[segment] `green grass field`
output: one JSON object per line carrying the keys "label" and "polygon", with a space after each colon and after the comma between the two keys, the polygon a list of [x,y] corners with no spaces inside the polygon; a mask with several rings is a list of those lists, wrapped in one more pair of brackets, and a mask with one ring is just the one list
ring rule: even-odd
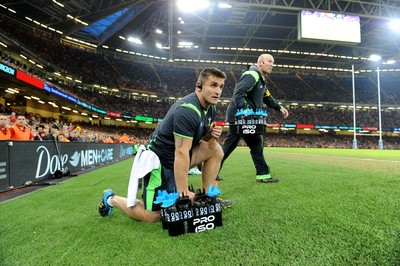
{"label": "green grass field", "polygon": [[[0,204],[0,266],[21,265],[223,265],[400,265],[400,151],[372,150],[350,150],[266,148],[266,155],[274,176],[280,179],[280,183],[270,184],[255,183],[255,170],[251,160],[248,148],[238,148],[226,162],[221,175],[225,180],[219,183],[223,198],[232,199],[235,205],[223,212],[223,226],[211,231],[172,237],[161,227],[161,223],[147,224],[134,221],[117,209],[111,218],[101,218],[96,210],[104,188],[112,188],[117,194],[126,196],[129,172],[132,163],[131,159],[90,172],[19,198]],[[189,182],[196,188],[200,186],[200,176],[189,176]]]}

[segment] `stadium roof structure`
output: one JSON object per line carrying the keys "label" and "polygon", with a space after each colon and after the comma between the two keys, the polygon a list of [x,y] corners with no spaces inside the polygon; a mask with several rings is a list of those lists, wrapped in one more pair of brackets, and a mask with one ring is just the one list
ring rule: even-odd
{"label": "stadium roof structure", "polygon": [[[33,25],[44,30],[52,30],[63,39],[89,44],[97,49],[131,55],[139,60],[158,60],[168,62],[212,63],[216,62],[229,65],[242,65],[255,62],[259,54],[267,52],[273,54],[278,68],[287,69],[318,69],[335,71],[339,69],[349,70],[353,64],[356,69],[375,69],[368,58],[372,53],[382,56],[383,67],[400,69],[400,32],[392,32],[388,26],[390,19],[400,19],[400,0],[351,1],[341,0],[304,0],[300,1],[276,0],[210,0],[210,5],[202,10],[187,12],[180,10],[177,5],[177,0],[42,0],[1,0],[0,10],[1,14]],[[298,40],[298,14],[303,10],[310,10],[360,16],[361,43],[355,44],[331,42],[307,42]],[[391,60],[398,61],[393,65],[384,65]],[[192,6],[201,0],[190,0]],[[225,4],[226,8],[221,8],[220,4]],[[344,31],[342,27],[336,31]]]}

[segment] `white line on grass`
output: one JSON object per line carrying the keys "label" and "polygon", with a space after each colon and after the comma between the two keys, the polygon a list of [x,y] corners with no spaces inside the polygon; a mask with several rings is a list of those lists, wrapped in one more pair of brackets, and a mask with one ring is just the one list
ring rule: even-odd
{"label": "white line on grass", "polygon": [[298,153],[282,152],[272,151],[268,151],[268,153],[278,153],[290,155],[290,154],[295,155],[303,156],[318,157],[322,157],[333,158],[342,159],[359,160],[370,161],[387,162],[396,163],[400,163],[400,161],[390,160],[373,159],[369,158],[359,158],[343,156],[332,156],[324,155],[308,154]]}

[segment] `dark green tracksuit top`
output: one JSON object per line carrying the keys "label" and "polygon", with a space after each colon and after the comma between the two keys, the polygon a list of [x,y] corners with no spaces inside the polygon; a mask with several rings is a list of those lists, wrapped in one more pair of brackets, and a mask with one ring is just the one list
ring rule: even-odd
{"label": "dark green tracksuit top", "polygon": [[211,123],[214,121],[216,113],[216,107],[211,105],[208,109],[204,109],[195,93],[191,93],[172,105],[164,118],[149,138],[148,148],[157,154],[162,165],[173,170],[175,155],[175,142],[174,135],[178,135],[183,137],[192,139],[192,149],[198,145],[200,141],[209,131]]}
{"label": "dark green tracksuit top", "polygon": [[240,78],[235,87],[232,98],[227,108],[226,121],[230,123],[235,123],[235,115],[238,109],[245,109],[247,108],[252,109],[255,111],[262,108],[264,103],[269,107],[277,111],[279,111],[282,105],[272,97],[268,89],[266,80],[262,77],[256,65],[252,65],[247,67]]}

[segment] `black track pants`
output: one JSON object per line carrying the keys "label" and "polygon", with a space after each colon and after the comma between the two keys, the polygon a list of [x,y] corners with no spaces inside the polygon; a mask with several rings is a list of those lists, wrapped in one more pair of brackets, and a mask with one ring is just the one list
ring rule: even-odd
{"label": "black track pants", "polygon": [[247,145],[250,149],[251,156],[256,169],[256,175],[264,175],[270,173],[269,168],[266,162],[263,154],[264,142],[264,135],[237,135],[235,126],[230,126],[228,134],[226,139],[222,147],[224,152],[224,156],[221,165],[221,169],[224,162],[234,150],[237,146],[241,138],[245,141]]}

